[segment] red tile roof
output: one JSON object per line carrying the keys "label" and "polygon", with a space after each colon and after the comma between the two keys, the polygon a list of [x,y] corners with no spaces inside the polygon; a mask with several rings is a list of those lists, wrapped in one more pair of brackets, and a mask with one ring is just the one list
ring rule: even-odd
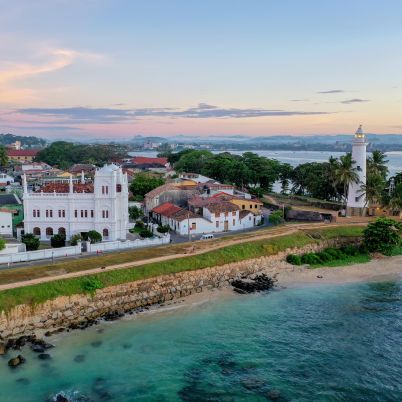
{"label": "red tile roof", "polygon": [[[59,193],[68,193],[69,191],[69,183],[50,183],[41,187],[41,189],[37,192],[52,193],[54,192]],[[89,183],[77,183],[73,185],[73,191],[76,193],[92,193],[94,192],[94,188],[93,184]]]}
{"label": "red tile roof", "polygon": [[152,212],[168,217],[170,217],[176,213],[182,210],[183,208],[180,207],[168,202],[166,202],[152,209]]}
{"label": "red tile roof", "polygon": [[16,150],[11,149],[7,150],[7,155],[10,157],[16,157],[20,156],[25,157],[34,157],[38,154],[39,150],[35,149],[17,150]]}
{"label": "red tile roof", "polygon": [[133,163],[138,165],[149,164],[157,164],[165,166],[168,162],[167,158],[161,157],[147,157],[137,156],[138,157],[134,157],[132,160]]}
{"label": "red tile roof", "polygon": [[210,204],[204,207],[206,208],[212,213],[232,212],[241,209],[236,205],[229,202],[219,202],[221,203]]}

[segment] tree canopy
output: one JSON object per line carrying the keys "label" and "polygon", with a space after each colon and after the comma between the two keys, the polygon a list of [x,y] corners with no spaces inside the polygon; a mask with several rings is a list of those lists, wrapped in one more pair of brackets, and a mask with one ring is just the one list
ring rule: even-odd
{"label": "tree canopy", "polygon": [[135,175],[135,176],[132,182],[131,181],[130,189],[134,196],[135,197],[142,197],[149,192],[155,188],[160,186],[164,184],[165,180],[163,178],[147,173],[139,173]]}
{"label": "tree canopy", "polygon": [[76,163],[89,163],[100,166],[111,161],[112,160],[121,158],[126,156],[126,152],[124,147],[116,145],[92,144],[76,144],[64,141],[56,141],[39,152],[34,160],[44,162],[50,165],[56,165],[63,169],[67,169],[72,165]]}

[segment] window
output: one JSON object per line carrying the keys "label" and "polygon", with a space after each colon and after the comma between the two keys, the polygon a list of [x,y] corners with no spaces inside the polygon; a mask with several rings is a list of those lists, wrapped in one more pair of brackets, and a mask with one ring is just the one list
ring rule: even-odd
{"label": "window", "polygon": [[46,228],[46,236],[49,237],[53,236],[53,229],[51,227],[47,227],[49,228]]}
{"label": "window", "polygon": [[362,171],[362,170],[361,166],[357,166],[357,171]]}
{"label": "window", "polygon": [[65,238],[66,234],[66,231],[64,227],[60,227],[58,230],[58,234],[63,235]]}
{"label": "window", "polygon": [[39,219],[40,215],[40,211],[38,208],[37,212],[37,216]]}
{"label": "window", "polygon": [[233,219],[233,226],[237,225],[236,224],[235,219]]}
{"label": "window", "polygon": [[45,210],[47,211],[45,212],[46,214],[47,219],[49,216],[49,210]]}
{"label": "window", "polygon": [[103,210],[102,213],[102,218],[109,218],[109,215],[108,210]]}
{"label": "window", "polygon": [[250,208],[251,210],[253,206],[251,205],[253,204],[250,204]]}
{"label": "window", "polygon": [[102,194],[105,194],[105,186],[102,185]]}
{"label": "window", "polygon": [[62,211],[60,210],[58,210],[58,217],[61,218],[62,216]]}
{"label": "window", "polygon": [[91,218],[94,218],[94,212],[95,211],[91,210]]}
{"label": "window", "polygon": [[104,230],[103,228],[103,237],[104,239],[108,239],[109,235],[109,230],[105,228]]}
{"label": "window", "polygon": [[35,219],[36,215],[36,211],[34,208],[33,212],[33,216]]}
{"label": "window", "polygon": [[75,210],[74,213],[75,218],[79,217],[78,216],[78,210]]}
{"label": "window", "polygon": [[216,228],[219,228],[219,221],[216,221]]}
{"label": "window", "polygon": [[62,210],[62,217],[65,218],[65,210]]}
{"label": "window", "polygon": [[102,186],[102,194],[108,194],[108,186]]}
{"label": "window", "polygon": [[255,209],[259,208],[258,207],[257,203],[256,205],[255,203]]}
{"label": "window", "polygon": [[85,218],[89,217],[88,216],[88,212],[89,211],[85,210]]}
{"label": "window", "polygon": [[193,222],[192,221],[191,230],[196,230],[196,224],[197,223]]}
{"label": "window", "polygon": [[80,213],[82,219],[84,216],[84,210],[81,210],[81,215]]}
{"label": "window", "polygon": [[359,197],[355,197],[355,202],[358,202],[359,201]]}
{"label": "window", "polygon": [[116,192],[118,192],[118,193],[122,191],[122,187],[121,184],[116,184]]}
{"label": "window", "polygon": [[232,213],[232,216],[236,216],[236,212],[234,210]]}
{"label": "window", "polygon": [[53,210],[49,210],[49,215],[52,219],[53,215]]}
{"label": "window", "polygon": [[245,209],[245,205],[242,205],[242,209],[244,210]]}
{"label": "window", "polygon": [[39,227],[35,227],[33,230],[33,234],[36,236],[40,236],[41,235],[41,231]]}

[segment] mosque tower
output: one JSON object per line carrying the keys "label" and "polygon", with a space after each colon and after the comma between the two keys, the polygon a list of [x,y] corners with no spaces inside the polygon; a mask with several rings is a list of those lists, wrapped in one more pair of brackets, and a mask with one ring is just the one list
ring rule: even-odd
{"label": "mosque tower", "polygon": [[367,145],[366,138],[361,125],[360,125],[355,134],[352,145],[352,156],[353,164],[359,177],[359,182],[355,183],[354,182],[349,184],[347,203],[347,211],[346,209],[347,216],[364,216],[366,207],[366,198],[361,189],[362,185],[366,185],[366,149]]}

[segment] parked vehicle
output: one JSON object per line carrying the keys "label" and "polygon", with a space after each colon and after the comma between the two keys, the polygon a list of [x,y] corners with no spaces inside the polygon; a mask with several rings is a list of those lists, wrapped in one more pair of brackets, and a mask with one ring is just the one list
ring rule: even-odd
{"label": "parked vehicle", "polygon": [[200,239],[200,240],[204,240],[213,239],[214,237],[214,235],[212,234],[203,234]]}

